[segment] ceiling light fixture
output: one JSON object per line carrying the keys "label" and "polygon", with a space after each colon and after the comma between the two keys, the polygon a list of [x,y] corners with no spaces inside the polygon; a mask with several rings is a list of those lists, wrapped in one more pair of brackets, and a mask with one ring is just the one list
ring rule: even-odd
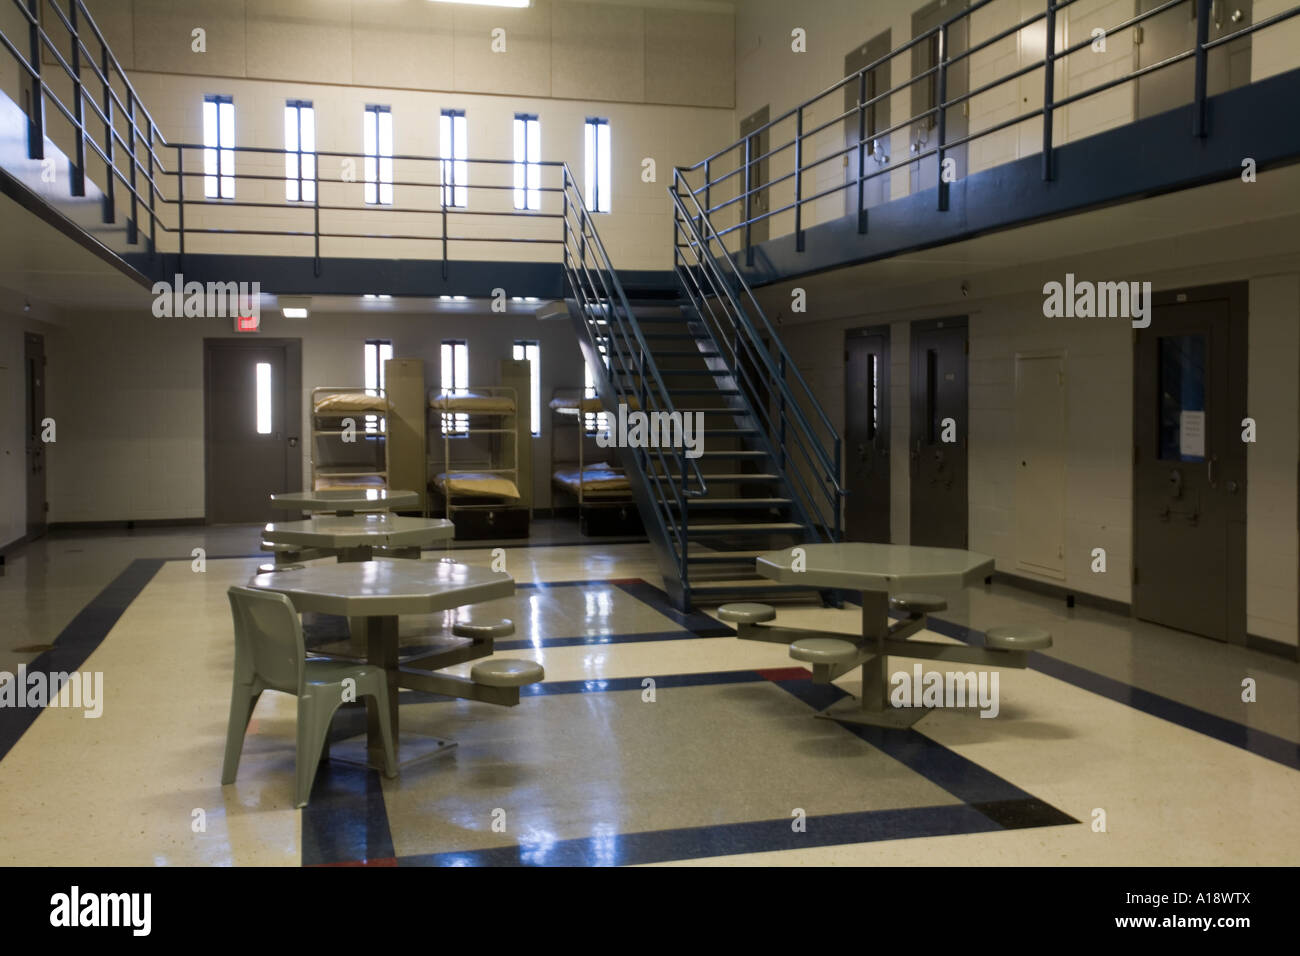
{"label": "ceiling light fixture", "polygon": [[527,8],[531,6],[531,0],[434,0],[432,2],[451,3],[470,5],[515,8]]}
{"label": "ceiling light fixture", "polygon": [[282,297],[278,300],[282,316],[289,319],[305,319],[309,317],[310,297]]}

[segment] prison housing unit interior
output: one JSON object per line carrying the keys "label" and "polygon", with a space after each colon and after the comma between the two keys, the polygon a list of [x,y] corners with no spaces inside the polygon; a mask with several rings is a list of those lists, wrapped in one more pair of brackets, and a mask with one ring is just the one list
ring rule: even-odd
{"label": "prison housing unit interior", "polygon": [[[518,5],[422,0],[0,0],[0,820],[0,862],[47,866],[56,827],[65,864],[826,864],[1235,865],[1295,863],[1300,772],[1300,518],[1300,6],[1292,0],[808,0],[524,0]],[[208,814],[203,835],[185,826],[196,806]]]}

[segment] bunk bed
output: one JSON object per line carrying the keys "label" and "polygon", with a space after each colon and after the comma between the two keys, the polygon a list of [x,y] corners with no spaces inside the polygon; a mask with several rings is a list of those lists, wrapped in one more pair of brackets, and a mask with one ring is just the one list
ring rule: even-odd
{"label": "bunk bed", "polygon": [[528,537],[529,508],[520,506],[517,407],[514,388],[500,386],[431,391],[428,403],[428,427],[433,436],[429,448],[442,447],[441,459],[431,460],[429,489],[443,500],[443,516],[456,525],[456,539]]}
{"label": "bunk bed", "polygon": [[352,386],[323,386],[312,389],[311,397],[311,488],[315,491],[370,489],[386,489],[388,485],[387,425],[389,414],[388,400],[383,390]]}
{"label": "bunk bed", "polygon": [[[576,501],[580,527],[584,534],[595,535],[642,534],[644,529],[632,497],[629,480],[621,467],[601,458],[609,452],[594,445],[596,432],[590,426],[590,418],[605,411],[599,399],[584,394],[582,389],[556,389],[549,406],[552,414],[550,457],[553,470],[551,484],[551,505],[554,513],[557,492]],[[576,461],[557,451],[557,438],[573,434],[573,445],[576,449]]]}

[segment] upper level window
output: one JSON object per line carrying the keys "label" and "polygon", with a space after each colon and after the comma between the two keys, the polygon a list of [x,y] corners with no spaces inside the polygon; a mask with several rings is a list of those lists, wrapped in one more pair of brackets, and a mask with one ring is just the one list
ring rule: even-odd
{"label": "upper level window", "polygon": [[369,105],[365,107],[363,141],[365,157],[364,162],[365,200],[366,204],[378,204],[391,205],[393,201],[393,130],[391,109],[387,106]]}
{"label": "upper level window", "polygon": [[587,118],[585,126],[585,171],[586,199],[591,212],[610,213],[611,183],[611,153],[609,120],[602,118]]}
{"label": "upper level window", "polygon": [[291,202],[314,202],[316,195],[316,170],[314,109],[310,101],[291,100],[286,103],[284,114],[286,199]]}
{"label": "upper level window", "polygon": [[205,198],[233,199],[235,195],[234,162],[235,128],[233,99],[229,96],[209,95],[204,98],[203,115],[204,168]]}
{"label": "upper level window", "polygon": [[445,206],[466,207],[468,202],[467,121],[464,110],[443,110],[440,119],[440,153],[444,158],[441,164],[442,201]]}
{"label": "upper level window", "polygon": [[538,116],[532,114],[516,113],[514,119],[513,132],[514,154],[514,208],[522,210],[540,210],[540,122]]}
{"label": "upper level window", "polygon": [[513,344],[513,358],[530,362],[530,429],[533,436],[541,436],[541,394],[540,371],[540,346],[537,340],[515,340]]}

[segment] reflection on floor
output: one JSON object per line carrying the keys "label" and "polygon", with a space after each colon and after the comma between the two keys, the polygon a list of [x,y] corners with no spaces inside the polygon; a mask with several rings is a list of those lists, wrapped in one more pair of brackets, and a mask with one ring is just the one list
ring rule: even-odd
{"label": "reflection on floor", "polygon": [[[586,540],[567,547],[560,528],[541,547],[505,543],[507,568],[519,584],[515,597],[474,608],[472,616],[513,618],[519,631],[496,652],[540,660],[548,676],[511,709],[404,692],[402,728],[452,737],[460,746],[389,781],[337,761],[324,765],[307,810],[293,810],[294,704],[287,696],[266,694],[251,722],[238,783],[222,788],[219,773],[229,694],[232,639],[225,588],[246,580],[260,561],[254,527],[56,535],[11,555],[0,583],[0,667],[103,672],[105,702],[98,720],[72,708],[0,708],[0,864],[644,864],[681,862],[811,864],[1287,863],[1300,852],[1300,698],[1297,664],[999,586],[955,594],[929,639],[979,642],[984,627],[1011,622],[1042,624],[1055,634],[1055,647],[1025,671],[1002,671],[999,717],[982,720],[976,708],[936,709],[910,730],[878,730],[813,719],[812,713],[858,687],[855,675],[832,687],[815,685],[782,646],[741,642],[707,613],[678,614],[665,603],[647,545]],[[858,623],[856,608],[781,607],[777,623],[851,632]],[[353,707],[336,718],[335,738],[355,732],[364,716]],[[486,566],[491,543],[472,543],[456,559]],[[1257,681],[1257,704],[1240,702],[1243,677]],[[327,619],[314,622],[321,640],[339,639]],[[893,670],[910,671],[913,661],[896,658]],[[201,574],[192,549],[204,548]]]}

